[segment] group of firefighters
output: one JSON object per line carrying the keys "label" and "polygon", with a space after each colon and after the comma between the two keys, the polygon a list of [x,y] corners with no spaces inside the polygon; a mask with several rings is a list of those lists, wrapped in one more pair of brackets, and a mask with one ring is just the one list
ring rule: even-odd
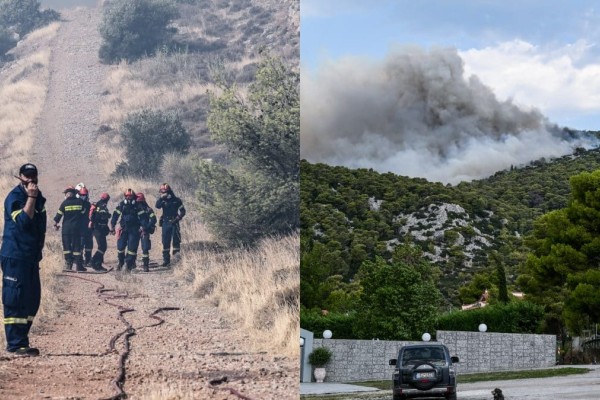
{"label": "group of firefighters", "polygon": [[[39,349],[30,346],[28,335],[40,304],[41,294],[40,265],[45,245],[47,221],[46,200],[38,186],[38,169],[33,163],[26,163],[20,167],[18,176],[19,184],[9,192],[4,202],[4,225],[0,253],[0,262],[2,270],[2,301],[4,309],[4,323],[6,338],[6,350],[10,353],[21,356],[36,356],[40,354]],[[103,192],[96,203],[89,203],[89,192],[82,183],[76,187],[69,187],[64,190],[65,197],[54,219],[54,228],[60,229],[58,224],[62,221],[62,239],[66,268],[71,269],[75,265],[78,271],[86,271],[85,264],[98,271],[107,271],[102,265],[107,246],[106,238],[109,233],[118,234],[118,269],[122,269],[126,262],[128,271],[135,268],[136,252],[141,239],[144,270],[148,272],[150,243],[150,235],[155,229],[157,219],[151,207],[146,203],[144,195],[128,188],[124,193],[124,198],[111,215],[108,209],[109,194]],[[181,240],[179,222],[186,212],[182,202],[173,192],[168,184],[164,183],[160,187],[156,208],[164,210],[157,224],[162,227],[163,266],[170,266],[170,248],[173,243],[173,254],[178,253]],[[91,257],[94,236],[97,243],[97,252]]]}
{"label": "group of firefighters", "polygon": [[[135,268],[138,248],[141,242],[143,271],[149,272],[151,241],[149,236],[155,232],[157,223],[162,228],[163,262],[161,266],[169,268],[171,261],[171,243],[173,256],[180,251],[181,236],[179,222],[185,216],[186,211],[180,198],[176,196],[168,183],[161,184],[155,208],[164,210],[159,220],[153,209],[148,204],[143,193],[136,193],[131,189],[126,189],[121,200],[112,214],[107,207],[111,196],[107,193],[102,193],[99,200],[92,203],[89,199],[89,191],[82,182],[75,187],[69,186],[64,191],[65,198],[54,217],[54,228],[59,231],[62,219],[62,243],[66,270],[85,271],[87,266],[98,272],[108,271],[103,265],[106,251],[108,234],[117,234],[117,252],[118,258],[117,271],[126,266],[128,272]],[[97,245],[96,252],[92,255],[94,238]]]}

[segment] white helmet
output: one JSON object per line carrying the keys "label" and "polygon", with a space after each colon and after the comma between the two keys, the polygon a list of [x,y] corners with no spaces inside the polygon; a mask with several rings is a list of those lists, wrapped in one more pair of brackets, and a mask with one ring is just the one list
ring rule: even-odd
{"label": "white helmet", "polygon": [[86,187],[84,183],[82,182],[81,182],[79,183],[75,186],[75,188],[78,192],[81,189]]}

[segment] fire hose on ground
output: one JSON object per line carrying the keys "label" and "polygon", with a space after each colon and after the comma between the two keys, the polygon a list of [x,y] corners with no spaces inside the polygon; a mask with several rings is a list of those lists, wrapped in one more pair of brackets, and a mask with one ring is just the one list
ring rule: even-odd
{"label": "fire hose on ground", "polygon": [[[179,310],[179,307],[160,307],[152,312],[149,317],[158,321],[153,324],[140,327],[136,329],[125,319],[124,314],[135,311],[135,309],[117,304],[110,301],[116,299],[124,299],[129,297],[128,293],[124,292],[106,295],[111,292],[116,292],[116,289],[106,289],[103,283],[74,274],[62,274],[60,275],[75,278],[97,284],[96,293],[98,297],[106,304],[110,305],[118,309],[118,318],[126,327],[126,329],[112,337],[109,342],[109,348],[105,352],[96,354],[75,353],[65,354],[49,354],[56,356],[85,356],[102,357],[114,353],[117,341],[124,336],[124,351],[120,353],[117,376],[110,382],[117,394],[111,397],[100,400],[121,400],[127,398],[127,394],[124,390],[124,385],[126,377],[126,371],[125,364],[130,352],[130,337],[135,335],[137,331],[141,329],[159,326],[166,321],[156,314],[165,311],[172,311]],[[209,383],[213,388],[226,391],[242,400],[254,400],[233,388],[220,385],[228,381],[226,376],[222,378],[209,381]]]}

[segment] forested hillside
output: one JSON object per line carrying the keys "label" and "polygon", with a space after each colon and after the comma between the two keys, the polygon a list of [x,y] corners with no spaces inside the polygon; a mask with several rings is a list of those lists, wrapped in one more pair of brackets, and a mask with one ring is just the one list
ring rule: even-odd
{"label": "forested hillside", "polygon": [[499,264],[506,270],[509,287],[514,284],[527,253],[522,240],[532,231],[534,220],[546,212],[565,207],[569,201],[570,190],[569,177],[584,171],[593,171],[600,168],[600,151],[579,149],[574,154],[551,160],[541,159],[526,165],[499,172],[489,178],[453,186],[364,169],[351,170],[347,168],[301,162],[302,305],[307,308],[335,308],[340,296],[351,299],[359,291],[354,282],[356,273],[365,261],[375,261],[377,256],[390,259],[396,246],[405,243],[414,243],[441,271],[443,278],[438,283],[449,307],[455,307],[463,303],[476,300],[479,288],[468,288],[474,275],[489,277]]}

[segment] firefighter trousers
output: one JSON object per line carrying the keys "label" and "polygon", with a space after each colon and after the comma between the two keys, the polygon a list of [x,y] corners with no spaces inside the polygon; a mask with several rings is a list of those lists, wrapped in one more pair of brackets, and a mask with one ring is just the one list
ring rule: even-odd
{"label": "firefighter trousers", "polygon": [[63,252],[66,266],[70,268],[74,263],[77,265],[82,265],[81,242],[81,237],[80,233],[76,232],[69,232],[65,233],[64,230],[62,234]]}
{"label": "firefighter trousers", "polygon": [[181,236],[179,222],[171,222],[167,220],[164,220],[162,226],[162,234],[163,256],[163,261],[167,263],[170,262],[171,241],[173,246],[173,255],[180,251]]}
{"label": "firefighter trousers", "polygon": [[28,336],[33,320],[36,315],[40,305],[41,293],[41,287],[38,262],[14,259],[12,258],[4,257],[0,260],[3,274],[2,300],[4,308],[4,324],[8,351],[14,351],[22,347],[29,347],[29,340]]}
{"label": "firefighter trousers", "polygon": [[121,265],[125,262],[129,270],[135,268],[135,263],[137,255],[137,252],[140,240],[140,235],[139,228],[128,228],[122,230],[120,235],[117,241],[117,245],[119,265]]}
{"label": "firefighter trousers", "polygon": [[143,233],[141,236],[140,241],[142,252],[142,259],[144,267],[149,265],[149,253],[151,249],[151,241],[150,234],[148,233]]}
{"label": "firefighter trousers", "polygon": [[91,262],[93,246],[93,231],[87,227],[82,229],[81,240],[81,251],[83,255],[86,264]]}
{"label": "firefighter trousers", "polygon": [[101,266],[104,262],[104,255],[107,249],[107,237],[108,231],[105,229],[99,230],[101,229],[93,229],[93,237],[95,238],[97,247],[96,251],[91,259],[92,265],[97,266],[95,267]]}

